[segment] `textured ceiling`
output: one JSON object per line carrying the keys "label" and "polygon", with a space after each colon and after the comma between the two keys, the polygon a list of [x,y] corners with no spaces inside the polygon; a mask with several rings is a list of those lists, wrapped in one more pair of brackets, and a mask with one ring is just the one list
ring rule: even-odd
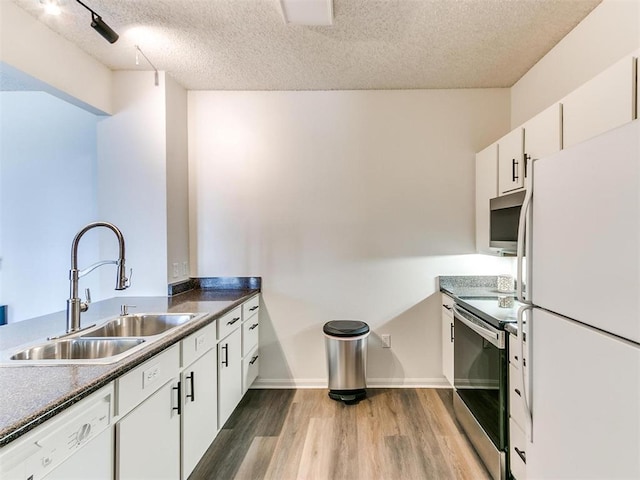
{"label": "textured ceiling", "polygon": [[334,0],[334,25],[326,27],[295,26],[285,24],[278,0],[83,0],[120,34],[120,40],[112,46],[90,27],[91,14],[74,0],[63,0],[63,13],[56,17],[44,14],[39,0],[11,0],[113,70],[150,69],[142,57],[140,66],[135,65],[135,44],[139,46],[158,69],[165,70],[186,88],[192,90],[303,90],[510,87],[592,10],[600,0]]}

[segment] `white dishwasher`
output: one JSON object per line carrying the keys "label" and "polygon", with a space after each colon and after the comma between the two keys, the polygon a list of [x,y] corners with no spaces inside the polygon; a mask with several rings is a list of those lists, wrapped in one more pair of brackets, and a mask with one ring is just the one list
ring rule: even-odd
{"label": "white dishwasher", "polygon": [[64,411],[0,450],[0,479],[5,480],[104,480],[113,479],[113,438],[112,413],[113,385],[110,384]]}

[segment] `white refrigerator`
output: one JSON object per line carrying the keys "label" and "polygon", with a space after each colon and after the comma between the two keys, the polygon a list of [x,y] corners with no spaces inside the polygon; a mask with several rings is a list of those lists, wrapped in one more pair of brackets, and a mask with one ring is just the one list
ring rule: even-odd
{"label": "white refrigerator", "polygon": [[555,154],[533,162],[532,195],[523,208],[522,221],[527,218],[526,266],[528,283],[525,299],[532,304],[524,315],[527,325],[527,353],[528,379],[524,397],[530,416],[526,461],[527,479],[640,479],[640,119]]}

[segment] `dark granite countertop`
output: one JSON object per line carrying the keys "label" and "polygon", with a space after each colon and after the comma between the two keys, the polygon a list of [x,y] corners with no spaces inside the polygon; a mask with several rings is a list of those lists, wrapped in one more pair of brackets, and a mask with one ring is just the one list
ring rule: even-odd
{"label": "dark granite countertop", "polygon": [[[15,366],[2,362],[0,369],[0,447],[7,444],[158,353],[208,324],[259,292],[258,288],[238,290],[193,290],[170,297],[118,297],[92,304],[89,310],[82,314],[82,326],[110,319],[118,315],[122,304],[137,305],[132,313],[174,312],[179,313],[209,313],[202,318],[174,329],[168,335],[123,359],[112,364],[76,365]],[[6,359],[7,354],[29,344],[44,341],[48,337],[65,333],[66,312],[62,311],[53,314],[0,327],[0,351]]]}

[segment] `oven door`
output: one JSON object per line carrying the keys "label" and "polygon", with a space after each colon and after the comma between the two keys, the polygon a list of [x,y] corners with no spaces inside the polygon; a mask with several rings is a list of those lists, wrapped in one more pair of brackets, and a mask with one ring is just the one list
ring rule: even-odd
{"label": "oven door", "polygon": [[454,386],[456,390],[454,405],[458,419],[494,478],[504,478],[505,458],[504,452],[507,448],[507,428],[508,424],[507,401],[507,365],[508,361],[504,331],[496,329],[478,317],[456,305],[454,309]]}

